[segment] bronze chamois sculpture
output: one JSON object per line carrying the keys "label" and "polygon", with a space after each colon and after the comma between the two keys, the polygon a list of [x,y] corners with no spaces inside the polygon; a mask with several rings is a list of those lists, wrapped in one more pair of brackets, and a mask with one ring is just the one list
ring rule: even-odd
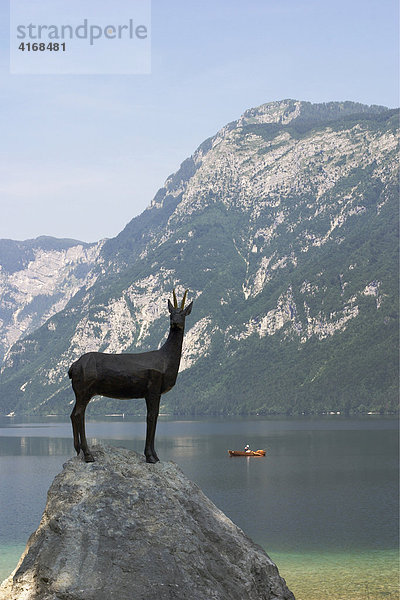
{"label": "bronze chamois sculpture", "polygon": [[119,399],[145,398],[147,407],[147,428],[144,454],[148,463],[155,463],[159,460],[154,447],[154,441],[161,394],[168,392],[175,384],[177,377],[181,356],[185,322],[185,318],[191,313],[193,301],[184,309],[187,289],[179,308],[174,289],[173,294],[174,306],[168,299],[168,307],[170,315],[170,329],[168,339],[159,350],[140,353],[110,354],[94,352],[86,353],[72,364],[68,372],[76,398],[75,404],[70,417],[72,422],[74,445],[77,455],[83,450],[85,462],[93,462],[94,458],[88,447],[85,431],[85,410],[92,397],[98,395]]}

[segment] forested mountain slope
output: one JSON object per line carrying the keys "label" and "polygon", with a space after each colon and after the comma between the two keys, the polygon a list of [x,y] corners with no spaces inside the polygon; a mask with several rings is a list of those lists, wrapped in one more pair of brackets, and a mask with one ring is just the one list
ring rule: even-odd
{"label": "forested mountain slope", "polygon": [[[146,211],[131,221],[117,237],[104,243],[89,279],[61,311],[50,318],[40,329],[15,343],[4,364],[1,379],[0,411],[68,414],[73,397],[66,371],[73,360],[86,351],[123,352],[156,348],[163,340],[169,326],[167,301],[174,286],[181,295],[186,287],[195,306],[187,322],[180,376],[174,389],[163,398],[162,410],[183,414],[206,413],[281,413],[391,411],[397,406],[398,258],[398,111],[346,102],[314,105],[290,99],[250,109],[201,145],[163,185]],[[92,400],[90,412],[144,411],[144,401]]]}

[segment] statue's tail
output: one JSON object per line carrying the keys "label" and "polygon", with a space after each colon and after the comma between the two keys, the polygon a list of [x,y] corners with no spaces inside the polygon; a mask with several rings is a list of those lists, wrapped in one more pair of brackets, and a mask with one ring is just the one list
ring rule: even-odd
{"label": "statue's tail", "polygon": [[94,382],[97,378],[97,367],[95,358],[94,353],[86,353],[73,363],[70,367],[68,371],[68,375],[71,380],[76,377],[87,382]]}
{"label": "statue's tail", "polygon": [[74,368],[74,367],[76,363],[74,362],[70,367],[68,371],[68,375],[70,379],[72,379]]}

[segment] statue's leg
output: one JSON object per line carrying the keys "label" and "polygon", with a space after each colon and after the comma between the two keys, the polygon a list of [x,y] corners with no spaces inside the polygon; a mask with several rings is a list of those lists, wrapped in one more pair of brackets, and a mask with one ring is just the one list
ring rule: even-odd
{"label": "statue's leg", "polygon": [[87,442],[85,430],[85,413],[86,407],[90,400],[90,397],[80,403],[77,412],[78,422],[79,426],[80,442],[80,446],[84,454],[85,462],[94,462],[94,458],[89,449]]}
{"label": "statue's leg", "polygon": [[76,413],[78,399],[76,395],[76,401],[70,417],[72,423],[73,435],[74,443],[74,447],[77,453],[78,456],[81,448],[80,444],[79,435],[79,422],[78,424],[79,418]]}
{"label": "statue's leg", "polygon": [[160,392],[149,392],[146,397],[147,413],[147,427],[145,449],[144,453],[146,457],[146,462],[151,463],[157,463],[159,460],[154,448],[154,443],[157,420],[159,411],[160,397]]}
{"label": "statue's leg", "polygon": [[[150,446],[151,454],[155,461],[155,462],[159,462],[159,459],[157,454],[155,450],[154,441],[154,437],[156,436],[153,436],[153,440]],[[158,413],[156,419],[156,421],[158,417]],[[156,427],[155,425],[155,427],[154,430]],[[155,434],[155,431],[154,432]]]}

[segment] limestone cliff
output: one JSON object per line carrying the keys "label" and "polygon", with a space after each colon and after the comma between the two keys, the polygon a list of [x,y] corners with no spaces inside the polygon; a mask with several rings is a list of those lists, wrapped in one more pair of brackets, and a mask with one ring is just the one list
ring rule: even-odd
{"label": "limestone cliff", "polygon": [[276,566],[260,547],[255,544],[214,505],[195,484],[188,480],[177,466],[170,462],[149,465],[136,453],[120,448],[94,446],[95,463],[87,464],[77,457],[68,461],[49,489],[47,504],[39,527],[31,537],[15,571],[0,587],[0,600],[161,600],[165,599],[210,600],[294,600]]}
{"label": "limestone cliff", "polygon": [[34,331],[44,323],[53,315],[61,310],[83,285],[90,287],[97,277],[91,272],[98,258],[104,241],[92,244],[66,239],[59,239],[45,236],[34,239],[22,241],[0,239],[0,360],[3,361],[12,345],[21,338]]}
{"label": "limestone cliff", "polygon": [[[103,243],[89,277],[56,314],[46,312],[46,321],[35,331],[16,340],[2,364],[0,376],[0,414],[68,414],[74,401],[67,373],[70,364],[85,352],[143,352],[160,347],[168,328],[167,300],[174,286],[181,296],[186,288],[196,303],[184,339],[179,382],[162,401],[162,412],[178,414],[296,414],[390,412],[398,408],[398,162],[399,142],[398,111],[348,102],[321,104],[284,100],[252,108],[204,142],[165,183],[146,210],[130,222],[118,236]],[[92,401],[89,410],[101,414],[112,412],[143,412],[143,403],[117,403],[103,399]],[[20,311],[17,320],[19,324],[27,311]]]}

